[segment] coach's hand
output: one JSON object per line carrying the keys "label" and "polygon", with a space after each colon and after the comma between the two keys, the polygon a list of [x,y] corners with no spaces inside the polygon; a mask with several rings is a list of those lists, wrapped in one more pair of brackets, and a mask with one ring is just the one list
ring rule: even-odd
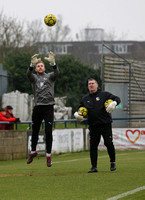
{"label": "coach's hand", "polygon": [[31,57],[31,62],[30,66],[33,67],[39,62],[41,61],[41,58],[36,58],[40,55],[38,54],[36,54]]}
{"label": "coach's hand", "polygon": [[55,60],[55,54],[54,53],[50,51],[49,53],[48,51],[48,57],[43,58],[48,61],[51,66],[52,66],[56,65]]}
{"label": "coach's hand", "polygon": [[15,122],[21,122],[21,119],[20,118],[16,118]]}
{"label": "coach's hand", "polygon": [[77,111],[76,113],[75,111],[74,116],[79,122],[82,122],[84,120],[83,116],[79,115]]}
{"label": "coach's hand", "polygon": [[108,113],[112,113],[115,108],[116,108],[117,103],[118,102],[114,101],[108,105],[106,109],[106,110]]}

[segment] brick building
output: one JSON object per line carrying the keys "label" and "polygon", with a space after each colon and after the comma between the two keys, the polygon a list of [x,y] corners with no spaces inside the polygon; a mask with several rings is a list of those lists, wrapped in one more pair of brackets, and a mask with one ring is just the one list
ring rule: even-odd
{"label": "brick building", "polygon": [[[104,48],[102,48],[102,44],[103,44],[101,41],[70,41],[68,42],[40,42],[39,45],[39,54],[47,54],[47,52],[51,50],[52,51],[58,56],[65,55],[73,55],[75,59],[79,60],[84,64],[90,65],[95,69],[97,69],[101,63],[102,52],[104,56],[112,56],[112,54],[108,49]],[[138,41],[105,41],[104,44],[113,50],[116,53],[127,59],[139,60],[140,61],[145,61],[145,41],[140,42]]]}

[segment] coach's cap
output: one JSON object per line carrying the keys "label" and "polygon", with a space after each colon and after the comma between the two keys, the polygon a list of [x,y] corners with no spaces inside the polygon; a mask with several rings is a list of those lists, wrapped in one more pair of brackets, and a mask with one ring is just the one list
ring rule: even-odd
{"label": "coach's cap", "polygon": [[13,107],[9,105],[5,107],[8,109],[11,110],[13,109]]}

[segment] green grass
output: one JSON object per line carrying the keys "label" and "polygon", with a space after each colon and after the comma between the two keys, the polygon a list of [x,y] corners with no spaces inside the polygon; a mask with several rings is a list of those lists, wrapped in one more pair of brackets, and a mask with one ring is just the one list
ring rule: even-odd
{"label": "green grass", "polygon": [[[24,124],[18,123],[17,126],[17,130],[29,130],[29,124]],[[59,129],[60,128],[65,128],[65,123],[63,122],[57,122],[59,123],[55,123],[55,128]],[[67,122],[66,126],[68,127],[66,128],[76,128],[75,123],[73,122]],[[85,123],[81,123],[77,122],[77,128],[85,128],[86,127]],[[16,130],[16,125],[14,126],[15,128],[14,129]],[[41,127],[41,129],[44,129],[44,127]]]}
{"label": "green grass", "polygon": [[[117,151],[116,156],[117,170],[113,172],[110,171],[109,159],[106,151],[99,151],[98,167],[99,173],[88,174],[87,172],[90,168],[89,152],[69,153],[68,154],[54,155],[52,156],[53,160],[53,165],[50,169],[46,165],[46,158],[44,157],[35,158],[35,160],[29,165],[26,164],[26,159],[21,160],[5,161],[0,161],[0,200],[104,200],[111,197],[115,196],[140,187],[145,186],[145,151],[129,150],[131,151]],[[123,197],[122,200],[134,200],[138,199],[141,200],[145,199],[145,189],[134,194],[128,195],[127,197]]]}

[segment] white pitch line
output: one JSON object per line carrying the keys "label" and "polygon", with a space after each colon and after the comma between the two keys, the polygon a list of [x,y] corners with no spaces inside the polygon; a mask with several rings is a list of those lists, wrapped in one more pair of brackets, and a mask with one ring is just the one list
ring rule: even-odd
{"label": "white pitch line", "polygon": [[131,194],[133,194],[142,190],[145,190],[145,186],[143,186],[138,188],[137,188],[133,190],[123,193],[113,197],[106,199],[107,200],[117,200],[123,197],[127,196]]}
{"label": "white pitch line", "polygon": [[[89,157],[87,158],[74,159],[72,160],[60,161],[52,162],[55,164],[60,163],[73,162],[79,161],[82,160],[86,160],[91,159]],[[131,154],[129,153],[120,153],[122,154],[117,154],[117,156],[122,155],[120,156],[124,155]],[[104,155],[102,156],[97,157],[100,158],[108,157],[108,155]],[[145,153],[143,152],[136,152],[139,153]]]}
{"label": "white pitch line", "polygon": [[61,163],[69,162],[73,162],[81,160],[88,160],[90,158],[84,158],[80,159],[76,159],[63,161],[59,161],[53,162],[54,164]]}
{"label": "white pitch line", "polygon": [[[125,196],[130,195],[128,194],[133,194],[134,193],[145,189],[145,186],[138,188],[127,192],[116,196],[112,197],[108,199],[105,200],[116,200]],[[59,163],[72,162],[83,160],[86,160],[91,159],[89,157],[87,158],[74,159],[72,160],[60,161],[52,162],[55,164]],[[126,155],[131,153],[120,153],[122,154],[117,154],[117,156],[119,156],[122,155],[120,156]],[[109,155],[102,155],[104,156],[99,156],[99,158],[109,157],[107,156]],[[143,152],[135,152],[138,153],[145,153]]]}
{"label": "white pitch line", "polygon": [[[89,157],[87,158],[83,158],[70,160],[62,161],[60,161],[52,162],[56,164],[57,163],[62,163],[69,162],[73,162],[82,160],[86,160],[91,159]],[[105,155],[103,156],[98,157],[100,158],[109,157],[107,156],[109,155]]]}

